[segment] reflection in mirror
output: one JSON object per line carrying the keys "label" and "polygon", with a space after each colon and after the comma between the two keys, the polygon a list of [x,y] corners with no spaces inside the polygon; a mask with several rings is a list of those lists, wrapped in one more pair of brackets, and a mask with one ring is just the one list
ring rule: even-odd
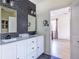
{"label": "reflection in mirror", "polygon": [[16,10],[11,9],[6,7],[0,6],[0,33],[8,33],[17,32],[17,14]]}
{"label": "reflection in mirror", "polygon": [[28,15],[28,32],[35,31],[36,31],[36,17],[32,16],[33,15]]}

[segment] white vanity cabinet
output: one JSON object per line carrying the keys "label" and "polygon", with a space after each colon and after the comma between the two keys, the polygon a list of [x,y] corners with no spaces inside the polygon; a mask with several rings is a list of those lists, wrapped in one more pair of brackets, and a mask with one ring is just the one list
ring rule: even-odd
{"label": "white vanity cabinet", "polygon": [[34,52],[28,55],[28,59],[37,59],[37,55],[35,50]]}
{"label": "white vanity cabinet", "polygon": [[16,42],[14,43],[10,43],[2,45],[2,51],[1,53],[2,57],[1,55],[2,59],[16,59]]}
{"label": "white vanity cabinet", "polygon": [[44,37],[43,36],[39,36],[38,38],[37,36],[37,57],[39,57],[44,51]]}
{"label": "white vanity cabinet", "polygon": [[28,47],[29,49],[28,52],[29,50],[28,59],[37,59],[43,52],[44,54],[44,37],[42,36],[37,36],[39,37],[30,38],[28,43],[29,47]]}
{"label": "white vanity cabinet", "polygon": [[1,45],[0,46],[0,53],[1,51],[0,55],[0,59],[37,59],[43,52],[44,54],[44,40],[43,36],[36,36],[38,37],[28,38],[30,39],[25,39],[18,41],[14,42]]}

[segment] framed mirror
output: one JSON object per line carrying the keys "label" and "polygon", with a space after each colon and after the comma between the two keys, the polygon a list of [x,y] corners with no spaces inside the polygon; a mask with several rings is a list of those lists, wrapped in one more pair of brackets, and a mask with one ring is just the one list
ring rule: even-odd
{"label": "framed mirror", "polygon": [[28,15],[28,32],[31,32],[36,31],[36,17],[31,15]]}
{"label": "framed mirror", "polygon": [[17,32],[17,11],[13,9],[8,8],[6,7],[0,6],[0,33],[12,33]]}

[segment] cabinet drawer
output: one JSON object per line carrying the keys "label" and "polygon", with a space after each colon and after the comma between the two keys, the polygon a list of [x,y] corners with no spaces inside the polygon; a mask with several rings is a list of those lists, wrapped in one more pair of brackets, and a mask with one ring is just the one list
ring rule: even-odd
{"label": "cabinet drawer", "polygon": [[44,53],[44,49],[38,48],[37,49],[37,57],[38,57]]}
{"label": "cabinet drawer", "polygon": [[28,55],[28,59],[37,59],[36,54],[36,52],[34,52]]}
{"label": "cabinet drawer", "polygon": [[33,39],[29,39],[28,44],[29,46],[28,47],[29,53],[31,53],[36,50],[37,47],[36,40],[35,38],[31,38]]}
{"label": "cabinet drawer", "polygon": [[2,51],[1,51],[2,53],[1,56],[2,54],[1,58],[4,59],[16,59],[16,50],[17,52],[16,47],[16,43],[11,43],[3,45],[2,46]]}

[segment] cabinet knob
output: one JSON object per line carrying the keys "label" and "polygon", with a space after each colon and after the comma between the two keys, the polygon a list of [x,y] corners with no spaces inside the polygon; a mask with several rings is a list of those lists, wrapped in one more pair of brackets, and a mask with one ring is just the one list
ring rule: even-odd
{"label": "cabinet knob", "polygon": [[34,56],[31,57],[34,58]]}
{"label": "cabinet knob", "polygon": [[34,43],[34,41],[31,42]]}
{"label": "cabinet knob", "polygon": [[77,41],[78,42],[79,44],[79,41]]}
{"label": "cabinet knob", "polygon": [[17,59],[19,59],[18,57]]}
{"label": "cabinet knob", "polygon": [[37,48],[39,48],[38,46]]}
{"label": "cabinet knob", "polygon": [[34,49],[34,48],[35,47],[31,48]]}

